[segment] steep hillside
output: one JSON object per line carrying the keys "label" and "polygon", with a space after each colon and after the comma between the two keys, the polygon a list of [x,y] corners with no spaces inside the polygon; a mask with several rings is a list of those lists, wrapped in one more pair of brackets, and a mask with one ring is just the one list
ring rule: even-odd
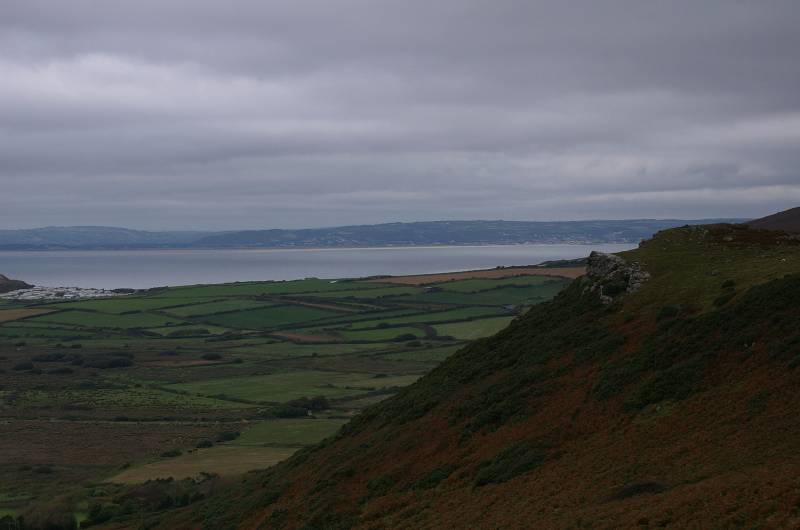
{"label": "steep hillside", "polygon": [[800,206],[751,221],[747,223],[750,227],[754,228],[770,230],[778,230],[787,232],[800,233]]}
{"label": "steep hillside", "polygon": [[537,306],[494,337],[473,343],[406,390],[360,415],[333,438],[269,470],[250,474],[242,482],[180,511],[152,515],[146,524],[161,528],[296,528],[315,529],[376,528],[796,528],[800,523],[800,307],[800,242],[788,236],[733,225],[683,227],[663,232],[620,259],[595,255],[589,263],[590,276],[578,279],[553,301]]}

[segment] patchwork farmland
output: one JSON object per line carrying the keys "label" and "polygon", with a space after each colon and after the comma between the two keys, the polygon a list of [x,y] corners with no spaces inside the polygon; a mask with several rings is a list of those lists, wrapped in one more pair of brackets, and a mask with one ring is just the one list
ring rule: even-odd
{"label": "patchwork farmland", "polygon": [[529,306],[552,298],[570,279],[524,269],[516,276],[459,275],[454,281],[440,274],[407,282],[391,280],[308,280],[277,282],[256,282],[154,289],[125,297],[56,303],[0,302],[0,511],[22,514],[28,506],[55,495],[63,496],[78,513],[89,510],[93,496],[152,479],[224,475],[268,466],[333,434],[355,413],[392,395],[418,379],[467,342],[497,332]]}

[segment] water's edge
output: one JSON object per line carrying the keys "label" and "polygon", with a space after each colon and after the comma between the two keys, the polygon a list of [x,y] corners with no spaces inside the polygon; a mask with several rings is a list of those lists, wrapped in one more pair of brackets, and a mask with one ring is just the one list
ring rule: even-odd
{"label": "water's edge", "polygon": [[301,249],[257,249],[217,250],[191,249],[88,251],[0,251],[0,273],[38,285],[49,286],[72,286],[102,288],[138,288],[247,281],[288,280],[310,277],[331,278],[354,278],[378,275],[401,275],[483,269],[505,266],[532,265],[551,260],[585,257],[593,250],[616,252],[634,248],[634,244],[535,244],[527,245],[438,246]]}

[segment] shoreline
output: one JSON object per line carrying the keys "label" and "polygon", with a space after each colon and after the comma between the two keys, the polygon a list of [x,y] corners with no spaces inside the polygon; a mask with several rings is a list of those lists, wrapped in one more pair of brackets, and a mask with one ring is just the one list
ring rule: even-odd
{"label": "shoreline", "polygon": [[484,248],[564,246],[611,245],[638,245],[638,242],[626,241],[602,241],[582,242],[575,241],[567,242],[507,243],[467,244],[447,244],[362,246],[322,247],[162,247],[122,248],[45,248],[17,249],[0,249],[0,254],[11,255],[17,253],[61,253],[78,252],[82,253],[99,252],[151,252],[178,253],[220,251],[255,252],[294,251],[298,252],[313,251],[344,251],[426,249],[470,248]]}

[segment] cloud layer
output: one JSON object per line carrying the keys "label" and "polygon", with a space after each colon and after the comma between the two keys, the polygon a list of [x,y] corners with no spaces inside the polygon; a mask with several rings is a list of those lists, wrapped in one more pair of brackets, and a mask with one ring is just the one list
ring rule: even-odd
{"label": "cloud layer", "polygon": [[204,229],[291,227],[445,218],[564,219],[647,217],[757,216],[800,203],[800,6],[793,0],[765,2],[717,0],[701,2],[465,0],[299,0],[279,1],[139,0],[135,2],[11,0],[3,4],[0,27],[0,228],[85,224]]}

